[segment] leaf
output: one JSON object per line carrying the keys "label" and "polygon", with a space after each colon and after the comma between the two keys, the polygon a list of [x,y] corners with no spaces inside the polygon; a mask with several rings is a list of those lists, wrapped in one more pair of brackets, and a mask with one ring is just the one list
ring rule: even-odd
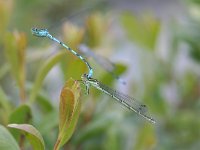
{"label": "leaf", "polygon": [[154,50],[156,45],[156,43],[160,28],[160,22],[152,16],[148,14],[142,15],[144,16],[139,16],[138,18],[130,13],[126,12],[128,13],[124,13],[121,17],[121,22],[129,38],[134,41],[141,46],[150,50]]}
{"label": "leaf", "polygon": [[12,33],[7,33],[7,34],[5,38],[5,52],[6,58],[11,68],[12,75],[13,75],[20,89],[20,97],[22,101],[25,101],[25,52],[27,43],[26,39],[26,35],[23,33],[16,32]]}
{"label": "leaf", "polygon": [[63,31],[64,41],[67,41],[67,43],[70,43],[70,47],[73,49],[77,48],[82,42],[83,41],[84,29],[82,28],[80,28],[74,24],[70,23],[71,22],[66,22],[65,24],[64,22],[62,29]]}
{"label": "leaf", "polygon": [[5,37],[5,47],[4,51],[6,56],[7,61],[11,67],[11,72],[14,77],[15,78],[18,85],[19,85],[19,62],[18,58],[19,60],[17,53],[18,49],[17,46],[17,42],[15,37],[13,33],[7,33]]}
{"label": "leaf", "polygon": [[59,130],[63,130],[62,129],[64,126],[66,121],[69,122],[71,118],[73,111],[75,103],[74,100],[74,96],[72,92],[69,88],[64,88],[61,93],[61,98],[59,108],[59,118],[60,116]]}
{"label": "leaf", "polygon": [[16,110],[13,111],[9,118],[9,122],[12,123],[12,122],[17,123],[22,123],[27,122],[25,123],[29,122],[32,116],[30,108],[28,105],[23,105],[19,106]]}
{"label": "leaf", "polygon": [[62,146],[69,140],[73,133],[75,129],[79,116],[81,104],[79,100],[80,96],[80,86],[78,82],[71,79],[69,79],[66,83],[61,92],[60,98],[59,111],[59,119],[60,117],[59,126],[59,133],[57,141],[54,148],[56,150],[60,148]]}
{"label": "leaf", "polygon": [[42,85],[42,83],[44,79],[48,73],[56,63],[58,63],[61,59],[66,53],[67,52],[63,51],[61,52],[60,52],[56,54],[52,57],[47,60],[40,68],[37,75],[36,79],[34,83],[33,88],[31,91],[29,101],[30,103],[34,102],[38,93],[39,92]]}
{"label": "leaf", "polygon": [[11,108],[8,97],[7,96],[4,92],[2,88],[0,86],[0,114],[5,114],[1,116],[1,121],[4,121],[2,122],[7,124],[9,114],[10,114],[12,108]]}
{"label": "leaf", "polygon": [[44,142],[42,137],[39,131],[31,125],[27,124],[9,124],[8,127],[18,129],[22,131],[24,131],[26,137],[27,137],[34,149],[35,150],[44,150],[45,148]]}
{"label": "leaf", "polygon": [[[87,69],[87,67],[85,63],[83,63],[83,61],[78,58],[75,56],[74,56],[68,52],[67,51],[66,57],[64,57],[61,61],[61,66],[60,64],[63,73],[64,73],[65,76],[64,76],[66,80],[73,76],[73,78],[78,79],[76,78],[80,78],[80,77]],[[77,67],[74,67],[75,66]]]}
{"label": "leaf", "polygon": [[19,146],[18,146],[16,141],[15,140],[12,136],[7,130],[4,126],[0,125],[0,150],[20,150]]}
{"label": "leaf", "polygon": [[20,97],[22,101],[25,101],[26,97],[25,94],[25,82],[26,78],[25,71],[25,64],[26,62],[25,57],[26,47],[27,43],[26,36],[24,33],[20,33],[16,32],[15,33],[16,40],[18,44],[18,50],[17,54],[18,52],[19,68],[19,81],[20,93]]}
{"label": "leaf", "polygon": [[26,37],[24,33],[14,32],[12,33],[7,33],[5,40],[5,51],[6,57],[12,68],[12,72],[15,76],[17,80],[18,83],[20,83],[20,79],[23,80],[24,80],[22,74],[21,76],[22,72],[24,76],[25,55],[26,43]]}
{"label": "leaf", "polygon": [[[10,114],[9,119],[9,123],[15,123],[20,124],[25,123],[29,123],[32,117],[31,111],[29,106],[27,105],[22,105],[20,106]],[[15,131],[16,130],[11,130],[12,133],[17,140],[19,139],[20,135],[20,133]]]}
{"label": "leaf", "polygon": [[86,21],[86,33],[87,31],[86,35],[88,35],[88,40],[87,38],[88,44],[91,48],[92,48],[99,45],[103,38],[104,38],[104,34],[106,31],[107,25],[108,27],[108,21],[107,23],[105,17],[104,17],[99,13],[96,12],[89,16],[87,20]]}

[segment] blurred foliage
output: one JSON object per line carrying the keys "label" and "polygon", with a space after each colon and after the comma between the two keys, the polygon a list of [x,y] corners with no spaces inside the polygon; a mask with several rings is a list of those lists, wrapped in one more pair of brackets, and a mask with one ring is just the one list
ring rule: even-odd
{"label": "blurred foliage", "polygon": [[160,28],[160,24],[159,20],[155,19],[152,15],[148,14],[144,14],[140,16],[134,16],[130,13],[127,12],[122,14],[121,21],[127,33],[130,38],[131,39],[136,42],[141,46],[150,50],[154,50],[156,45],[156,43],[158,36]]}
{"label": "blurred foliage", "polygon": [[[135,149],[139,150],[154,149],[200,149],[200,122],[198,118],[200,111],[200,65],[200,46],[199,42],[200,28],[200,11],[199,0],[186,1],[187,15],[184,15],[184,22],[175,18],[168,20],[166,37],[167,51],[164,59],[157,48],[166,22],[152,13],[143,12],[139,14],[128,11],[115,12],[105,1],[69,1],[61,0],[57,1],[49,0],[40,1],[10,0],[0,0],[0,7],[0,115],[0,149],[32,149],[79,149],[112,150],[123,149],[128,150]],[[91,87],[90,95],[85,96],[85,86],[80,86],[82,82],[77,82],[83,73],[87,73],[87,67],[82,61],[59,45],[46,38],[33,37],[30,32],[30,27],[37,26],[49,28],[51,34],[85,57],[90,63],[94,70],[94,78],[112,87],[119,81],[114,79],[112,73],[119,76],[123,74],[131,76],[126,85],[122,85],[122,90],[136,96],[147,105],[152,115],[158,121],[154,126],[134,113],[122,108],[108,96]],[[114,61],[115,67],[109,75],[104,66],[98,65],[96,59],[81,52],[78,47],[84,43],[97,55],[109,60],[116,56],[120,59],[126,57],[126,52],[130,51],[131,62],[121,62]],[[60,33],[54,30],[60,28]],[[68,19],[61,19],[68,16]],[[60,102],[58,97],[60,92]],[[9,131],[4,127],[8,127]]]}

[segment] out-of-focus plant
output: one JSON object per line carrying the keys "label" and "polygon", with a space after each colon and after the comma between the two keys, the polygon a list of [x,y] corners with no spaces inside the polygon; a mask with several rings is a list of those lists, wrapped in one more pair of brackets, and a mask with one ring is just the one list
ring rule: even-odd
{"label": "out-of-focus plant", "polygon": [[[200,136],[199,131],[199,121],[195,121],[196,115],[200,113],[198,109],[199,103],[199,84],[198,77],[199,71],[195,70],[193,67],[198,64],[199,58],[199,41],[198,43],[200,29],[198,26],[199,22],[191,16],[185,17],[185,22],[181,22],[173,20],[169,24],[168,32],[170,32],[171,38],[168,42],[170,44],[167,52],[169,57],[165,60],[159,57],[157,51],[155,51],[156,40],[159,34],[160,24],[162,27],[162,23],[157,22],[155,28],[151,28],[152,21],[148,21],[150,25],[148,23],[142,24],[140,16],[136,18],[132,15],[128,14],[128,18],[124,13],[122,19],[122,24],[127,33],[128,37],[139,46],[144,48],[144,50],[149,49],[154,50],[150,53],[140,52],[143,54],[141,60],[141,69],[143,73],[143,79],[145,86],[145,93],[144,98],[146,102],[150,106],[151,110],[157,114],[159,123],[164,123],[159,127],[164,129],[157,134],[158,137],[157,146],[158,149],[165,147],[167,149],[190,149],[199,147],[198,140]],[[185,64],[185,68],[184,71],[178,68],[177,67],[177,63],[180,58],[180,54],[184,54],[186,48],[193,59],[192,62],[193,66],[188,67],[187,65],[189,57],[185,58],[185,62],[181,65]],[[149,136],[144,133],[143,140]],[[146,31],[146,26],[149,26],[149,32]],[[144,147],[137,147],[137,149],[145,149]],[[138,141],[142,140],[139,135]],[[196,5],[192,5],[196,7],[199,7]],[[138,31],[140,35],[138,36]],[[180,75],[180,70],[182,71]]]}
{"label": "out-of-focus plant", "polygon": [[11,34],[13,33],[7,33],[7,35],[5,37],[5,53],[7,60],[8,63],[10,67],[10,70],[12,73],[20,90],[20,98],[22,102],[25,102],[26,97],[25,90],[25,69],[25,59],[26,43],[26,37],[24,33],[13,32],[15,33]]}
{"label": "out-of-focus plant", "polygon": [[[168,31],[170,35],[168,54],[168,58],[164,60],[158,53],[157,48],[158,40],[163,23],[152,14],[142,13],[137,15],[125,12],[120,15],[119,20],[131,44],[137,45],[138,70],[135,70],[134,75],[139,71],[140,79],[136,81],[135,79],[131,80],[123,89],[131,87],[128,91],[134,92],[134,94],[143,93],[139,97],[148,105],[149,109],[157,121],[157,125],[153,126],[144,121],[132,112],[126,111],[109,99],[109,97],[104,95],[92,88],[88,97],[84,96],[80,104],[80,90],[79,83],[69,78],[80,79],[80,76],[88,70],[84,63],[68,51],[59,45],[47,39],[32,37],[31,33],[23,31],[29,31],[34,22],[39,21],[41,27],[48,18],[44,12],[51,12],[47,14],[55,15],[56,7],[52,13],[52,0],[48,1],[30,1],[30,3],[24,3],[24,0],[20,1],[14,5],[14,1],[9,0],[5,1],[0,1],[0,14],[1,18],[0,31],[0,81],[1,85],[0,90],[0,124],[5,126],[9,125],[9,131],[2,126],[0,126],[0,149],[28,149],[32,146],[35,149],[68,149],[134,149],[199,149],[200,123],[198,119],[199,109],[199,76],[198,72],[199,60],[199,6],[196,0],[188,1],[189,14],[185,23],[181,23],[174,19],[172,23],[168,21]],[[120,39],[120,44],[114,44],[110,41],[118,41],[118,36],[110,34],[108,26],[112,27],[113,24],[109,24],[109,18],[99,12],[92,12],[86,19],[77,17],[78,23],[84,20],[84,23],[78,25],[69,21],[63,24],[61,34],[57,36],[51,29],[49,31],[54,35],[73,49],[78,51],[78,46],[83,43],[99,54],[100,53],[108,58],[117,53],[123,58],[127,45],[122,43],[127,39]],[[100,69],[91,58],[87,58],[93,67],[95,78],[109,85],[113,85],[113,77]],[[179,73],[180,66],[177,62],[182,52],[182,43],[186,47],[190,56],[190,61],[196,65],[196,69],[184,66],[185,70]],[[68,80],[60,93],[60,98],[59,107],[57,107],[58,102],[54,99],[55,88],[59,88],[56,83],[64,82],[64,80]],[[127,67],[118,63],[116,73],[119,75],[125,71]],[[55,67],[62,72],[52,70]],[[72,10],[77,11],[72,7],[66,11]],[[31,49],[28,44],[35,45]],[[60,14],[64,14],[62,10],[59,10]],[[45,47],[46,43],[51,46]],[[77,125],[78,130],[74,130]],[[54,53],[50,54],[52,49]],[[67,3],[63,1],[62,4]],[[29,141],[31,146],[27,142]]]}
{"label": "out-of-focus plant", "polygon": [[[54,150],[59,150],[61,146],[63,146],[69,139],[72,135],[74,131],[79,117],[81,105],[80,100],[80,92],[81,92],[79,83],[78,82],[71,79],[66,82],[66,83],[61,92],[60,98],[59,111],[59,132],[57,140],[54,147]],[[42,137],[40,133],[36,128],[29,124],[15,124],[18,123],[27,122],[28,119],[30,119],[30,110],[28,106],[20,106],[15,112],[14,111],[10,117],[10,123],[16,123],[14,124],[9,124],[8,127],[21,130],[25,136],[30,142],[34,150],[44,150],[45,148],[45,144]],[[8,145],[6,142],[9,139],[5,137],[5,143],[2,147]],[[21,138],[20,145],[21,143],[20,147],[23,148],[22,142],[23,138]],[[17,135],[17,132],[15,132],[14,135]],[[17,138],[19,142],[19,138],[15,137],[16,140]]]}
{"label": "out-of-focus plant", "polygon": [[[60,52],[55,53],[47,58],[44,54],[40,53],[36,55],[37,49],[30,51],[27,46],[27,35],[24,33],[16,31],[12,32],[12,31],[9,32],[1,27],[4,32],[4,40],[2,40],[3,49],[0,53],[4,53],[5,64],[0,69],[0,75],[1,79],[7,78],[11,81],[12,80],[16,83],[12,89],[19,88],[19,99],[18,94],[14,93],[15,97],[14,101],[12,96],[10,97],[7,96],[7,89],[2,88],[0,91],[0,111],[5,113],[0,119],[2,125],[10,124],[8,126],[14,138],[12,143],[19,142],[15,149],[25,149],[31,146],[26,144],[27,140],[28,139],[34,149],[45,149],[45,144],[48,149],[54,147],[55,150],[59,149],[64,146],[66,142],[68,142],[75,130],[76,124],[77,124],[81,108],[80,97],[80,91],[79,82],[75,82],[71,79],[67,81],[61,92],[59,111],[59,121],[58,118],[58,112],[56,107],[54,107],[50,99],[46,94],[43,87],[44,80],[52,68],[61,61],[63,73],[66,74],[66,80],[71,76],[79,79],[81,75],[87,69],[85,65],[75,57],[71,57],[70,53],[66,52],[63,48],[59,48]],[[65,41],[75,50],[86,38],[89,43],[93,40],[94,45],[98,47],[100,35],[102,39],[104,29],[103,31],[98,21],[94,21],[104,19],[99,15],[93,15],[93,17],[89,17],[90,26],[94,26],[87,37],[84,31],[91,28],[87,26],[81,28],[75,27],[75,25],[68,22],[63,25],[63,36]],[[3,147],[9,147],[9,144],[5,142],[9,140],[9,135],[4,138],[5,144],[0,145]],[[35,63],[37,66],[37,71],[33,70],[35,69],[30,61]],[[4,76],[9,73],[13,76],[11,79],[10,76]],[[48,59],[42,60],[39,60],[44,57]],[[99,34],[92,33],[98,31]],[[29,73],[31,73],[31,78],[29,77]],[[36,79],[33,81],[32,76]],[[97,30],[96,24],[99,26]],[[57,131],[58,131],[58,135],[56,138]],[[59,126],[59,130],[56,130]],[[20,100],[20,103],[17,101]],[[101,22],[102,26],[103,22]]]}
{"label": "out-of-focus plant", "polygon": [[142,47],[146,48],[150,50],[154,50],[156,45],[160,29],[160,21],[151,15],[149,14],[142,14],[138,16],[134,16],[133,14],[127,12],[122,14],[121,19],[122,24],[124,27],[129,38],[134,41]]}

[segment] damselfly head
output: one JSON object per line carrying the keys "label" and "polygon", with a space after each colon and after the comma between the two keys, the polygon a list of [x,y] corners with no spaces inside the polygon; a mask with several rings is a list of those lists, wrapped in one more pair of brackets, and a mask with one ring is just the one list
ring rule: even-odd
{"label": "damselfly head", "polygon": [[41,37],[46,37],[49,33],[47,29],[44,29],[32,28],[31,31],[34,36]]}
{"label": "damselfly head", "polygon": [[88,75],[87,74],[83,74],[81,77],[82,80],[84,81],[88,80]]}

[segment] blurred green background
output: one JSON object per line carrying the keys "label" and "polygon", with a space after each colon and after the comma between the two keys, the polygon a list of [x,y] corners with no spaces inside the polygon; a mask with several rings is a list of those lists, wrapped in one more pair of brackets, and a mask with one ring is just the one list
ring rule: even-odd
{"label": "blurred green background", "polygon": [[[90,95],[86,96],[83,89],[81,99],[82,105],[81,112],[75,132],[63,149],[106,150],[167,150],[171,149],[182,150],[197,150],[200,146],[200,49],[200,0],[177,1],[152,0],[130,1],[110,0],[106,1],[100,0],[56,0],[28,0],[0,0],[0,124],[5,126],[13,121],[13,113],[24,104],[28,104],[30,108],[30,114],[25,123],[29,123],[35,126],[41,133],[45,141],[46,149],[51,149],[55,143],[58,130],[58,105],[60,92],[66,80],[70,78],[79,79],[81,75],[87,71],[85,64],[68,52],[66,53],[61,46],[48,39],[35,37],[31,34],[30,29],[34,27],[48,28],[50,33],[78,52],[78,46],[83,43],[89,47],[97,54],[107,58],[116,64],[115,73],[128,83],[123,85],[115,79],[91,58],[87,58],[94,70],[94,77],[100,81],[111,87],[136,98],[147,105],[150,113],[158,121],[155,125],[150,123],[134,113],[121,106],[110,97],[91,87]],[[28,149],[31,145],[25,144]]]}

